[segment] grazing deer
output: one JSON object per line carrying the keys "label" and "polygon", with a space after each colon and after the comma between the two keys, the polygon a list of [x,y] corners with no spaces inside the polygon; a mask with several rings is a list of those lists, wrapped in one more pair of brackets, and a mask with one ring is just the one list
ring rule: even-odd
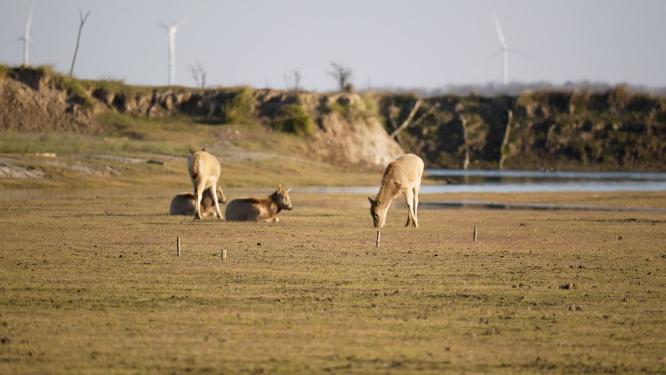
{"label": "grazing deer", "polygon": [[[177,195],[172,199],[169,211],[170,215],[194,215],[196,212],[196,196],[192,193],[182,193]],[[201,202],[201,213],[203,217],[214,216],[215,214],[213,199],[212,195],[209,190],[205,190]],[[219,197],[218,202],[222,204],[226,203],[227,200],[221,187],[217,186],[217,192]]]}
{"label": "grazing deer", "polygon": [[422,159],[414,154],[406,154],[401,156],[389,164],[384,172],[379,191],[375,199],[368,197],[371,205],[370,210],[373,221],[374,228],[382,228],[385,224],[387,212],[392,200],[398,197],[401,192],[404,196],[409,210],[406,226],[411,225],[418,228],[418,197],[424,166]]}
{"label": "grazing deer", "polygon": [[291,188],[284,190],[281,185],[278,185],[276,191],[266,198],[253,198],[237,199],[230,201],[227,205],[225,212],[225,219],[229,221],[256,221],[263,220],[269,222],[279,222],[278,213],[284,209],[292,211],[293,207],[288,194]]}
{"label": "grazing deer", "polygon": [[219,206],[217,192],[218,181],[221,173],[221,166],[217,158],[209,153],[204,148],[200,151],[195,151],[190,148],[190,154],[188,158],[188,170],[193,185],[194,195],[196,196],[195,219],[202,220],[201,207],[201,203],[204,191],[208,189],[212,195],[215,208],[215,214],[222,220],[222,215]]}

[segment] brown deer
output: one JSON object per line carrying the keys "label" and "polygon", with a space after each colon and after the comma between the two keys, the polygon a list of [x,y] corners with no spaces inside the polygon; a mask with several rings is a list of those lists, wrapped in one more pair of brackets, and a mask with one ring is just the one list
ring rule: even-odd
{"label": "brown deer", "polygon": [[225,219],[229,221],[257,221],[262,220],[270,222],[279,222],[278,213],[282,210],[292,210],[293,206],[291,202],[288,194],[291,188],[284,190],[281,185],[278,185],[276,191],[266,198],[253,198],[237,199],[230,201],[227,205],[225,212]]}
{"label": "brown deer", "polygon": [[200,151],[195,151],[190,148],[190,154],[188,158],[188,169],[196,198],[195,213],[194,218],[202,221],[201,207],[201,203],[204,191],[208,189],[212,195],[215,208],[215,214],[222,220],[222,215],[219,206],[217,192],[218,181],[221,173],[221,166],[217,158],[209,153],[204,148]]}
{"label": "brown deer", "polygon": [[[170,215],[194,215],[196,212],[196,196],[192,193],[181,193],[174,197],[171,202],[169,211]],[[213,199],[212,195],[209,190],[205,190],[201,202],[201,213],[203,217],[214,216],[215,214]],[[218,202],[223,205],[227,200],[221,187],[217,186],[217,192],[219,197]]]}
{"label": "brown deer", "polygon": [[409,211],[406,226],[418,227],[418,197],[424,166],[422,159],[414,154],[406,154],[401,156],[389,164],[384,172],[379,191],[375,199],[368,197],[371,205],[370,210],[374,227],[381,229],[385,224],[387,212],[392,200],[396,198],[402,193],[406,200]]}

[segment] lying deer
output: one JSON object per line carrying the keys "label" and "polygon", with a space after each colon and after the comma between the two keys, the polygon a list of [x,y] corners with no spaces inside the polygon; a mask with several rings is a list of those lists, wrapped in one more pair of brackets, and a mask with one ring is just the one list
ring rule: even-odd
{"label": "lying deer", "polygon": [[385,224],[387,212],[392,200],[396,198],[401,194],[405,197],[409,211],[406,226],[418,227],[418,197],[424,166],[422,159],[414,154],[406,154],[401,156],[389,164],[384,172],[379,191],[376,197],[373,199],[369,197],[370,205],[370,211],[373,221],[374,228],[382,228]]}
{"label": "lying deer", "polygon": [[230,201],[227,205],[225,212],[225,219],[229,221],[257,221],[262,220],[270,222],[279,222],[278,213],[284,209],[292,211],[293,207],[288,194],[291,188],[284,190],[281,185],[277,185],[277,190],[266,198],[253,198],[237,199]]}
{"label": "lying deer", "polygon": [[[169,211],[170,215],[194,215],[196,212],[196,196],[192,193],[182,193],[177,195],[172,199]],[[201,204],[201,213],[203,217],[214,216],[215,214],[213,199],[212,195],[209,190],[205,190],[202,197]],[[218,203],[222,204],[226,203],[227,200],[221,187],[219,185],[217,188],[218,198],[219,196]]]}
{"label": "lying deer", "polygon": [[204,191],[209,190],[212,196],[215,209],[215,213],[221,220],[222,216],[219,206],[217,192],[218,182],[221,172],[221,166],[217,158],[204,150],[198,151],[190,150],[191,155],[188,158],[188,170],[192,182],[194,193],[196,197],[195,212],[194,218],[202,221],[201,207],[201,203]]}

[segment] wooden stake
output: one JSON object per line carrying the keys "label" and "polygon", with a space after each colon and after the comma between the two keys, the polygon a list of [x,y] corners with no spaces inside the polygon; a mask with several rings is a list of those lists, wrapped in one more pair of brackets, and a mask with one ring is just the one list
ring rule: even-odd
{"label": "wooden stake", "polygon": [[220,256],[221,256],[222,261],[226,261],[227,257],[227,250],[225,249],[224,248],[221,252]]}
{"label": "wooden stake", "polygon": [[178,256],[180,257],[181,253],[181,245],[180,238],[178,235],[176,243],[177,255]]}
{"label": "wooden stake", "polygon": [[378,229],[376,236],[376,247],[379,247],[380,243],[381,235],[380,236],[380,232]]}
{"label": "wooden stake", "polygon": [[473,243],[476,243],[477,242],[477,238],[478,234],[477,226],[475,224],[473,231]]}

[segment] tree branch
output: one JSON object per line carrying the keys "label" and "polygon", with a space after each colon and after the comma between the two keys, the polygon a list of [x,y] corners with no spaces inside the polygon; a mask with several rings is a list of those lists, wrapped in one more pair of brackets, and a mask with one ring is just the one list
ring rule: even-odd
{"label": "tree branch", "polygon": [[396,137],[399,133],[410,125],[410,123],[421,105],[422,101],[421,99],[418,99],[410,112],[408,116],[402,124],[390,134],[390,138],[391,138],[395,139]]}

